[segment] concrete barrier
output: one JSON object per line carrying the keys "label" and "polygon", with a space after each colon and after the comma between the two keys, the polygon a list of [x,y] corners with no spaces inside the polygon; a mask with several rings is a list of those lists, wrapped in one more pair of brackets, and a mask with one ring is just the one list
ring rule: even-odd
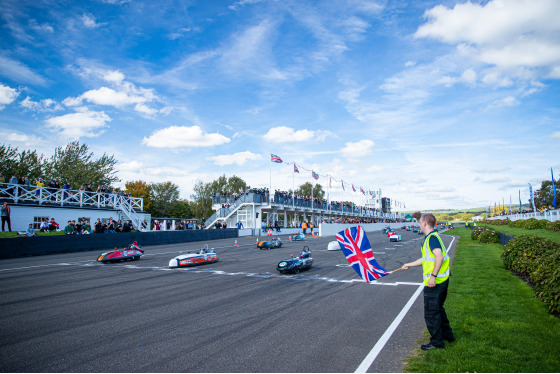
{"label": "concrete barrier", "polygon": [[69,236],[48,236],[26,237],[4,238],[0,239],[0,259],[74,252],[98,250],[107,250],[117,248],[124,248],[136,240],[140,246],[171,244],[199,241],[208,241],[217,239],[238,238],[238,229],[234,229],[207,230],[163,231],[138,232],[126,233],[104,234],[75,235]]}

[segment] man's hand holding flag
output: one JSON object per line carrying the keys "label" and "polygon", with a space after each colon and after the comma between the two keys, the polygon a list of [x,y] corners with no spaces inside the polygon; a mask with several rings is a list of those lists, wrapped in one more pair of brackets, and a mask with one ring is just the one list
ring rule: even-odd
{"label": "man's hand holding flag", "polygon": [[[371,246],[365,232],[360,225],[359,226],[346,229],[340,232],[335,236],[345,256],[349,263],[360,276],[368,283],[373,280],[375,280],[392,273],[387,271],[380,266],[374,258]],[[402,270],[400,268],[394,271]]]}

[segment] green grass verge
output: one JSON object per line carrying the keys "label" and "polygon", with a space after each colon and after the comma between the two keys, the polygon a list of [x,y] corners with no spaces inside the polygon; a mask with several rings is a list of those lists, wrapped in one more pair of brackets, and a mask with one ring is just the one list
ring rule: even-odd
{"label": "green grass verge", "polygon": [[534,235],[548,239],[556,242],[560,242],[560,232],[557,232],[544,229],[538,229],[532,230],[521,228],[510,227],[506,225],[496,225],[480,224],[482,225],[491,227],[498,231],[508,235],[520,236],[523,235]]}
{"label": "green grass verge", "polygon": [[447,301],[445,307],[457,340],[453,343],[446,343],[446,349],[424,352],[419,349],[414,356],[408,359],[404,371],[432,373],[472,372],[560,372],[560,320],[549,313],[545,305],[536,298],[531,287],[505,269],[500,258],[502,246],[498,244],[483,244],[470,239],[471,229],[459,228],[446,233],[460,236],[451,269],[452,273]]}
{"label": "green grass verge", "polygon": [[[39,236],[51,236],[64,235],[64,231],[57,231],[45,233],[38,230],[34,230],[38,237]],[[22,237],[24,236],[18,234],[16,230],[12,232],[0,232],[0,238],[15,237]]]}

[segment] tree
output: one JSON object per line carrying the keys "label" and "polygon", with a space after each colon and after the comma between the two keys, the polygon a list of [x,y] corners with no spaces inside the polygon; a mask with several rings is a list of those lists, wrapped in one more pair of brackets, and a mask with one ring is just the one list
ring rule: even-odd
{"label": "tree", "polygon": [[0,145],[0,173],[4,176],[6,183],[12,175],[19,177],[27,175],[32,183],[38,179],[38,178],[43,176],[44,160],[43,155],[38,155],[36,151],[23,151],[20,153],[17,148],[13,148],[10,146]]}
{"label": "tree", "polygon": [[246,190],[248,187],[247,183],[242,179],[234,175],[234,176],[227,178],[224,174],[217,179],[209,183],[205,183],[199,180],[195,183],[194,192],[191,196],[191,210],[195,217],[200,218],[207,218],[213,214],[212,205],[212,194],[216,192],[219,193],[223,193],[227,192],[231,194]]}
{"label": "tree", "polygon": [[[540,189],[536,190],[534,195],[535,205],[537,209],[547,208],[551,206],[554,198],[554,194],[552,186],[552,180],[543,180]],[[557,208],[560,204],[560,179],[557,181],[555,181],[557,196]]]}
{"label": "tree", "polygon": [[149,212],[152,216],[159,217],[169,217],[173,203],[179,199],[179,187],[170,181],[159,183],[151,183],[149,186],[149,191],[151,203]]}
{"label": "tree", "polygon": [[169,217],[178,218],[190,218],[193,216],[190,202],[186,199],[182,199],[180,200],[176,200],[171,203],[169,210]]}
{"label": "tree", "polygon": [[105,153],[98,159],[94,159],[93,153],[88,153],[89,147],[85,144],[81,144],[77,141],[68,144],[64,149],[61,147],[56,148],[54,155],[45,162],[45,178],[50,179],[58,180],[62,183],[67,181],[71,182],[73,189],[77,189],[81,185],[91,184],[93,186],[109,186],[113,183],[119,181],[114,167],[117,161],[113,156],[109,156]]}
{"label": "tree", "polygon": [[143,198],[143,207],[144,211],[148,212],[151,208],[150,187],[147,182],[140,180],[136,181],[130,181],[125,183],[125,188],[126,192],[131,194],[132,197]]}
{"label": "tree", "polygon": [[296,189],[295,193],[304,196],[311,197],[313,191],[313,197],[316,198],[323,199],[324,197],[325,192],[323,190],[322,186],[316,183],[314,187],[311,182],[306,182],[298,187],[298,189]]}
{"label": "tree", "polygon": [[473,216],[474,216],[473,214],[462,212],[464,213],[458,213],[456,216],[457,219],[464,221],[471,221]]}
{"label": "tree", "polygon": [[436,217],[438,221],[450,221],[454,218],[448,214],[444,213],[439,213],[441,214],[437,214]]}

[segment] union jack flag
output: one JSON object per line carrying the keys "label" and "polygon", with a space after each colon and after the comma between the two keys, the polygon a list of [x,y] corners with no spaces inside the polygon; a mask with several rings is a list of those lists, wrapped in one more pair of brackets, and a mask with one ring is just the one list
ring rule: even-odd
{"label": "union jack flag", "polygon": [[353,192],[356,192],[356,190],[353,184],[352,183],[352,188]]}
{"label": "union jack flag", "polygon": [[360,226],[359,226],[346,229],[340,232],[335,236],[345,256],[349,263],[360,276],[368,283],[373,280],[378,279],[391,273],[381,267],[374,258],[372,248],[364,231]]}
{"label": "union jack flag", "polygon": [[319,175],[313,171],[312,172],[312,177],[317,180],[319,179]]}
{"label": "union jack flag", "polygon": [[281,158],[279,156],[272,154],[271,155],[271,161],[277,163],[281,163],[283,162]]}
{"label": "union jack flag", "polygon": [[299,173],[299,169],[297,167],[295,163],[294,165],[294,173]]}
{"label": "union jack flag", "polygon": [[360,189],[361,193],[365,195],[365,192],[361,186]]}

